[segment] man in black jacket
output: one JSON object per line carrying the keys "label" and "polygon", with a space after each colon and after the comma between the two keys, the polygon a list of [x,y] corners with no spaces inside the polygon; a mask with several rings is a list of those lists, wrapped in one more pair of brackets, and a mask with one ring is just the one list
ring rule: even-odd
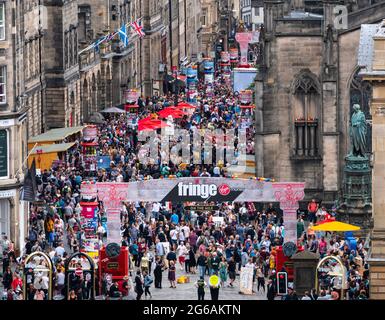
{"label": "man in black jacket", "polygon": [[267,290],[267,298],[269,301],[273,301],[276,295],[275,288],[273,284],[273,282],[270,278],[268,281]]}

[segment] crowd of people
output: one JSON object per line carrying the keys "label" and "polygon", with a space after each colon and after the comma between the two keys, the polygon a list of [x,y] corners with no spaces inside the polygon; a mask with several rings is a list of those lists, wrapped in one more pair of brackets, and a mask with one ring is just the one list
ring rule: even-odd
{"label": "crowd of people", "polygon": [[[269,301],[277,297],[276,273],[283,270],[277,270],[276,259],[276,246],[282,245],[285,232],[282,210],[272,204],[262,207],[255,203],[222,203],[217,210],[199,212],[187,210],[182,203],[122,203],[121,214],[121,224],[122,246],[128,247],[130,255],[130,276],[116,282],[109,279],[96,283],[99,291],[109,298],[121,298],[135,292],[138,301],[143,295],[151,298],[151,287],[160,290],[165,286],[162,273],[166,272],[170,288],[177,288],[177,268],[182,274],[199,276],[195,283],[199,299],[204,300],[207,276],[218,275],[221,287],[233,288],[243,266],[253,268],[254,293],[263,293]],[[126,115],[111,115],[99,128],[99,155],[110,156],[110,168],[98,170],[95,176],[87,177],[83,168],[80,141],[69,152],[67,162],[42,172],[37,176],[38,200],[31,205],[29,219],[29,233],[25,240],[25,246],[19,257],[15,255],[14,244],[4,237],[2,244],[2,252],[4,300],[41,300],[48,299],[48,273],[33,274],[31,267],[44,262],[38,261],[28,266],[24,263],[27,256],[33,252],[42,251],[48,253],[53,265],[53,295],[64,295],[70,300],[90,299],[91,275],[73,274],[70,288],[65,288],[65,264],[71,254],[83,248],[86,235],[82,225],[80,200],[82,182],[89,180],[125,182],[171,177],[228,177],[227,166],[235,163],[215,162],[205,165],[186,164],[179,161],[162,162],[161,156],[151,163],[143,164],[138,157],[141,144],[138,140],[137,131],[128,124]],[[297,226],[298,246],[315,253],[319,253],[323,257],[330,254],[339,256],[347,270],[349,299],[368,299],[368,269],[366,261],[366,249],[361,241],[357,246],[357,250],[351,250],[338,235],[312,232],[311,227],[315,222],[333,215],[313,201],[308,206],[309,217],[299,216]],[[177,121],[177,126],[192,131],[199,129],[239,129],[246,124],[247,130],[246,149],[248,153],[254,152],[253,140],[254,130],[250,120],[250,111],[241,110],[236,95],[218,75],[214,85],[214,97],[206,95],[204,82],[199,83],[197,109]],[[168,95],[139,100],[140,118],[155,117],[155,113],[163,108],[174,104],[174,96]],[[320,275],[320,295],[314,291],[305,293],[304,299],[323,300],[335,298],[337,292],[332,279],[326,275]],[[106,213],[101,202],[96,211],[98,224],[95,232],[102,247],[106,236]],[[283,299],[290,300],[299,299],[290,285],[289,292]],[[212,299],[218,299],[217,288],[212,288]],[[215,223],[213,217],[223,217],[223,223]],[[182,102],[186,97],[182,92],[178,98]],[[26,297],[23,297],[23,286],[27,286]],[[236,154],[239,146],[236,141],[234,148]],[[357,257],[361,257],[362,265],[357,263]],[[179,140],[176,136],[170,147]],[[26,273],[28,281],[23,283]]]}

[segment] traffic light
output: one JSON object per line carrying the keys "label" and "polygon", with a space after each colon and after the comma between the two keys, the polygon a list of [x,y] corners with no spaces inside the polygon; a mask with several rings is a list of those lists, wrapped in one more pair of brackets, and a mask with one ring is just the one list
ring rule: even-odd
{"label": "traffic light", "polygon": [[288,283],[287,273],[285,272],[278,272],[277,275],[277,291],[278,295],[287,295]]}

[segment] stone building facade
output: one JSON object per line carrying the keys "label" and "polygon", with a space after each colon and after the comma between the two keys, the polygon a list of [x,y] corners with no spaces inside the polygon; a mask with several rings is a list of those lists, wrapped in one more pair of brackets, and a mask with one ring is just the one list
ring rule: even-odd
{"label": "stone building facade", "polygon": [[20,200],[21,189],[24,179],[23,170],[23,162],[27,154],[27,108],[24,90],[23,50],[24,44],[24,31],[21,27],[20,21],[23,13],[21,9],[21,1],[0,1],[0,236],[6,236],[15,243],[16,248],[23,246],[25,233],[27,225],[27,208],[26,203]]}
{"label": "stone building facade", "polygon": [[[261,71],[256,80],[256,122],[258,130],[256,137],[257,171],[258,176],[269,176],[281,181],[306,181],[306,201],[314,197],[330,205],[339,197],[343,182],[343,171],[346,156],[349,150],[349,134],[348,127],[353,103],[359,103],[370,120],[368,104],[370,96],[370,89],[358,74],[357,57],[361,23],[379,22],[384,17],[385,1],[362,1],[357,4],[332,0],[315,2],[299,1],[274,1],[266,0],[264,4],[264,17],[265,25],[262,35],[263,52],[259,61],[259,67]],[[342,27],[335,24],[334,7],[345,3],[348,12],[347,25]]]}
{"label": "stone building facade", "polygon": [[206,57],[211,55],[209,54],[214,51],[215,53],[215,44],[217,39],[219,28],[218,19],[218,15],[219,9],[217,1],[206,0],[202,0],[201,5],[202,10],[201,17],[202,30],[201,33],[201,50]]}

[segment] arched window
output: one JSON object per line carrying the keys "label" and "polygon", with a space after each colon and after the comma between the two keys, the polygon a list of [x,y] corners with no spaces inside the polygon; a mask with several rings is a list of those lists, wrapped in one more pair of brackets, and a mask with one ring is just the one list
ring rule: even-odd
{"label": "arched window", "polygon": [[359,69],[355,71],[351,81],[350,88],[350,113],[349,120],[353,112],[353,104],[360,104],[361,109],[364,113],[366,118],[369,123],[367,127],[367,144],[368,148],[367,150],[370,154],[372,151],[372,132],[371,119],[372,119],[370,111],[370,100],[372,96],[372,88],[369,82],[365,81],[358,75]]}
{"label": "arched window", "polygon": [[295,119],[294,138],[294,156],[298,158],[317,158],[319,155],[319,127],[320,112],[319,108],[320,92],[320,85],[317,77],[308,70],[303,70],[296,76],[292,86],[293,102],[293,110]]}

